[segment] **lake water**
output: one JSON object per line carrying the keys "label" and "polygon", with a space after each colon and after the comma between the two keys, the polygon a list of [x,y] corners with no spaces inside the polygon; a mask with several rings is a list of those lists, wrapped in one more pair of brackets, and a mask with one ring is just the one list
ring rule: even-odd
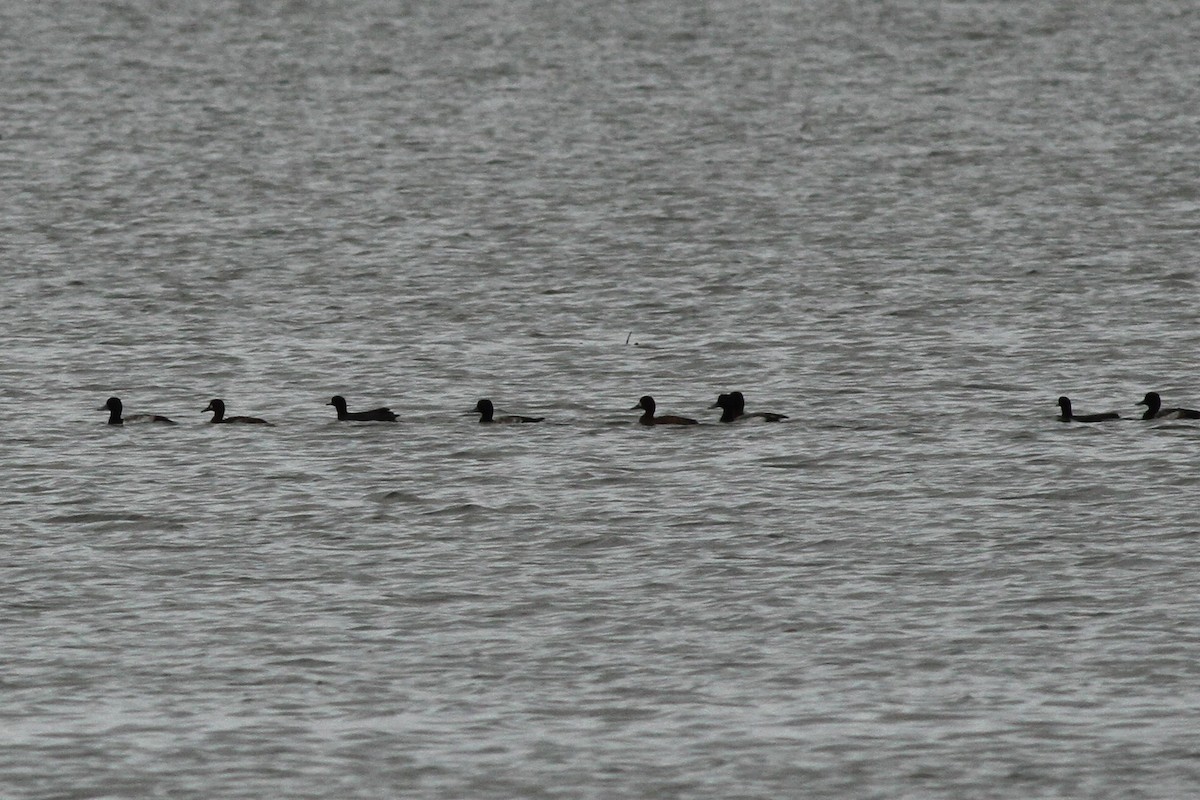
{"label": "lake water", "polygon": [[[1186,2],[726,2],[186,2],[12,2],[0,10],[0,317],[5,443],[1,450],[0,795],[6,798],[1162,798],[1200,795],[1200,647],[1195,469],[1200,425],[1139,420],[1136,401],[1153,388],[1170,404],[1200,406],[1196,257],[1200,217],[1200,10]],[[784,423],[716,425],[715,395],[739,388],[750,410],[787,413]],[[108,426],[96,408],[110,395],[181,424]],[[629,409],[645,393],[702,426],[643,428]],[[543,424],[487,427],[462,414],[483,396]],[[336,393],[357,409],[391,405],[399,423],[338,423],[326,402]],[[1092,426],[1055,421],[1061,393],[1081,412],[1115,410],[1132,419]],[[211,398],[276,427],[204,425]]]}

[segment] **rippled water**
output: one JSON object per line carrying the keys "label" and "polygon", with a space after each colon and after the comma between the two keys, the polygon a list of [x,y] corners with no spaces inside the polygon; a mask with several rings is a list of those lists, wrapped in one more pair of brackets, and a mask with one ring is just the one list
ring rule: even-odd
{"label": "rippled water", "polygon": [[[1062,425],[1054,400],[1131,416],[1149,388],[1172,404],[1200,406],[1195,368],[1199,14],[1190,3],[671,3],[133,2],[14,4],[0,11],[5,80],[0,81],[0,313],[5,439],[0,459],[4,597],[0,603],[0,795],[16,797],[1187,797],[1200,791],[1194,473],[1200,427],[1179,422]],[[629,407],[650,392],[663,410],[716,423],[715,395],[734,388],[787,423],[642,429]],[[109,427],[96,409],[111,394],[180,425]],[[463,413],[481,396],[546,423],[485,428]],[[398,424],[338,423],[325,403],[337,392],[358,409],[390,404]],[[201,410],[213,396],[276,427],[205,426]]]}

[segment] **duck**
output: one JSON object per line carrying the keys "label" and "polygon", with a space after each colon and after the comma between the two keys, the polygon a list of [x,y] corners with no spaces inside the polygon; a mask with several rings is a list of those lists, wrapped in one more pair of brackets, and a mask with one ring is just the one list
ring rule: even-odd
{"label": "duck", "polygon": [[395,421],[398,416],[388,408],[382,407],[362,412],[348,412],[345,398],[336,394],[327,405],[331,405],[336,408],[339,421]]}
{"label": "duck", "polygon": [[637,405],[633,406],[630,410],[644,410],[643,414],[638,421],[643,425],[660,425],[664,424],[679,425],[691,425],[698,424],[697,420],[684,417],[671,415],[655,416],[656,403],[652,396],[647,395],[641,397]]}
{"label": "duck", "polygon": [[239,416],[225,417],[225,404],[223,400],[219,399],[212,399],[202,413],[212,411],[213,416],[209,423],[231,423],[254,424],[266,425],[271,426],[272,424],[263,419],[249,416]]}
{"label": "duck", "polygon": [[1120,419],[1119,413],[1113,412],[1108,412],[1096,414],[1077,415],[1073,414],[1070,399],[1065,396],[1060,396],[1057,403],[1062,412],[1061,416],[1057,418],[1063,422],[1082,422],[1087,423],[1100,422]]}
{"label": "duck", "polygon": [[115,396],[109,398],[104,405],[96,410],[106,410],[110,413],[108,425],[122,425],[126,423],[157,423],[173,425],[177,423],[165,416],[154,414],[137,414],[123,419],[123,402]]}
{"label": "duck", "polygon": [[1136,405],[1146,405],[1147,409],[1142,416],[1142,420],[1159,419],[1200,419],[1200,411],[1184,408],[1161,408],[1161,397],[1157,392],[1151,391],[1145,394],[1145,398]]}
{"label": "duck", "polygon": [[739,391],[726,394],[720,394],[714,404],[709,408],[721,408],[723,412],[719,422],[730,423],[740,419],[760,419],[767,422],[778,422],[788,419],[786,415],[768,412],[758,412],[750,414],[744,413],[745,402],[743,394]]}
{"label": "duck", "polygon": [[479,400],[474,408],[468,414],[478,413],[481,415],[480,424],[497,423],[535,423],[543,421],[544,417],[533,417],[517,415],[506,415],[495,418],[493,402],[485,398]]}

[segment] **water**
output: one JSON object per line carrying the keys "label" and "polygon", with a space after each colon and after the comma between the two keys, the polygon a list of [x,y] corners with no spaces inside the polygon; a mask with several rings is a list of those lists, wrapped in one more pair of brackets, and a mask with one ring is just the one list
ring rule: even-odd
{"label": "water", "polygon": [[[378,2],[12,4],[2,11],[0,214],[5,445],[0,455],[5,594],[0,609],[0,795],[16,798],[199,797],[1154,797],[1194,795],[1200,787],[1193,470],[1198,431],[1193,423],[1058,424],[1055,398],[1131,416],[1149,388],[1171,404],[1200,405],[1194,353],[1200,13],[1187,3],[452,3],[429,7]],[[783,424],[641,429],[629,407],[650,392],[664,411],[715,421],[718,391],[792,418]],[[483,428],[461,414],[484,395],[506,412],[547,416],[542,425]],[[116,393],[128,411],[170,414],[181,425],[109,427],[94,408]],[[357,409],[389,404],[399,424],[337,424],[325,402],[339,392]],[[205,427],[200,411],[214,396],[276,428]]]}

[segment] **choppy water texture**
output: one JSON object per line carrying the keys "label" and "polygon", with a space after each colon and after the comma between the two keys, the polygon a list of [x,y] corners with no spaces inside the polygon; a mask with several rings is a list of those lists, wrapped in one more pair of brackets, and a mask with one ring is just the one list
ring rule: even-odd
{"label": "choppy water texture", "polygon": [[[1059,424],[1055,398],[1131,416],[1149,388],[1171,404],[1200,406],[1196,343],[1200,13],[1191,2],[475,2],[17,2],[0,8],[0,203],[3,591],[0,601],[0,794],[7,798],[782,798],[1188,797],[1200,793],[1195,467],[1200,427],[1186,423]],[[709,404],[731,388],[787,423],[721,426]],[[644,393],[706,425],[645,430],[628,409]],[[95,407],[115,393],[130,412],[170,414],[181,425],[108,427]],[[462,414],[481,396],[547,423],[486,428]],[[325,402],[336,392],[360,409],[388,403],[398,424],[338,424]],[[205,426],[200,411],[213,396],[276,427]]]}

